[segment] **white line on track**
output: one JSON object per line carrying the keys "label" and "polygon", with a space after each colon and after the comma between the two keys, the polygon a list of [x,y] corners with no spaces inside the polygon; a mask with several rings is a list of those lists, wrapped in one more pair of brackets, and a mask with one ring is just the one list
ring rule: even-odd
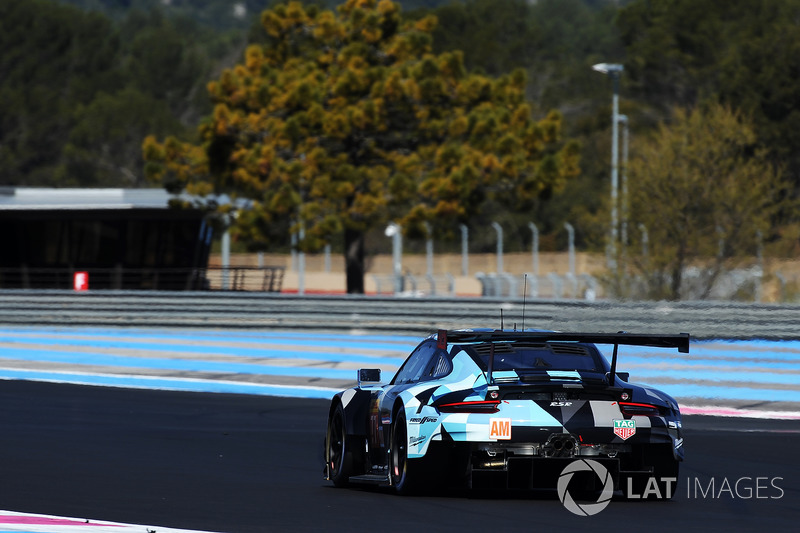
{"label": "white line on track", "polygon": [[0,511],[0,533],[79,533],[83,532],[100,533],[208,533],[198,531],[152,526],[139,525],[93,520],[24,513],[9,511]]}

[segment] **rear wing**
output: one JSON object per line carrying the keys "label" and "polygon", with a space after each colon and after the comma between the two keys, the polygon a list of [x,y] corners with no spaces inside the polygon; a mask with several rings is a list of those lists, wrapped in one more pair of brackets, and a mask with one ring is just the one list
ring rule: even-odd
{"label": "rear wing", "polygon": [[[572,333],[541,331],[493,331],[439,330],[437,337],[437,343],[440,348],[446,348],[447,344],[490,343],[524,341],[555,342],[568,342],[598,344],[608,344],[614,346],[610,370],[608,378],[609,385],[613,385],[615,381],[618,346],[623,345],[643,346],[663,348],[677,348],[680,353],[689,353],[690,334],[686,333],[661,335],[643,334],[634,334],[622,332],[613,334],[603,333]],[[492,371],[494,363],[494,350],[492,350],[489,361],[488,376],[489,383],[492,383]]]}

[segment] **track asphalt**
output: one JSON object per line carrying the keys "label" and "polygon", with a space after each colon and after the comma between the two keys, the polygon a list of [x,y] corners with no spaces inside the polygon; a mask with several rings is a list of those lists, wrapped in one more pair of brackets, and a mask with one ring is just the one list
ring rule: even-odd
{"label": "track asphalt", "polygon": [[[0,385],[0,500],[5,510],[132,524],[157,524],[145,528],[158,533],[172,533],[164,527],[233,533],[298,533],[379,531],[383,533],[493,531],[515,533],[579,531],[583,533],[617,531],[677,532],[795,532],[800,519],[800,421],[688,415],[683,422],[687,451],[672,502],[614,501],[598,516],[576,516],[564,508],[556,494],[487,494],[446,491],[405,498],[379,487],[336,488],[323,479],[321,451],[328,408],[327,400],[232,394],[176,392],[3,380]],[[99,526],[73,526],[69,527],[90,531]],[[30,524],[16,530],[35,531]],[[141,525],[118,531],[136,531]]]}
{"label": "track asphalt", "polygon": [[[0,329],[0,379],[54,382],[115,387],[328,399],[335,391],[354,385],[357,368],[380,368],[388,379],[421,339],[401,336],[363,335],[359,336],[328,333],[288,333],[216,330],[118,329],[17,327]],[[630,372],[632,381],[652,384],[678,398],[684,413],[800,420],[800,341],[704,341],[692,343],[689,355],[668,350],[632,347],[620,348],[619,369]],[[189,533],[183,530],[0,511],[0,532],[50,533],[95,532]]]}

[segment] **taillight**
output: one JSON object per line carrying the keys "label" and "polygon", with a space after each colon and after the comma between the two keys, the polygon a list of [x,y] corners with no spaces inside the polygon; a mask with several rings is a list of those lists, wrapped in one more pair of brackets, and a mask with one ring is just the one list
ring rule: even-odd
{"label": "taillight", "polygon": [[661,408],[650,404],[627,402],[619,402],[620,409],[623,415],[632,416],[661,416]]}
{"label": "taillight", "polygon": [[438,405],[437,408],[441,413],[495,413],[499,411],[500,400],[494,401],[487,400],[483,401],[471,401],[450,403]]}

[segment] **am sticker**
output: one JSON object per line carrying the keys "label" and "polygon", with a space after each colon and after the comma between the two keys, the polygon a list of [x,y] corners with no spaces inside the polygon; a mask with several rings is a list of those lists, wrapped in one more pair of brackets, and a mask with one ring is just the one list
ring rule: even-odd
{"label": "am sticker", "polygon": [[490,425],[489,438],[496,440],[511,440],[511,418],[490,418]]}
{"label": "am sticker", "polygon": [[614,434],[621,438],[621,439],[626,440],[632,436],[636,433],[636,425],[635,420],[631,419],[627,420],[621,420],[613,419],[614,429]]}

